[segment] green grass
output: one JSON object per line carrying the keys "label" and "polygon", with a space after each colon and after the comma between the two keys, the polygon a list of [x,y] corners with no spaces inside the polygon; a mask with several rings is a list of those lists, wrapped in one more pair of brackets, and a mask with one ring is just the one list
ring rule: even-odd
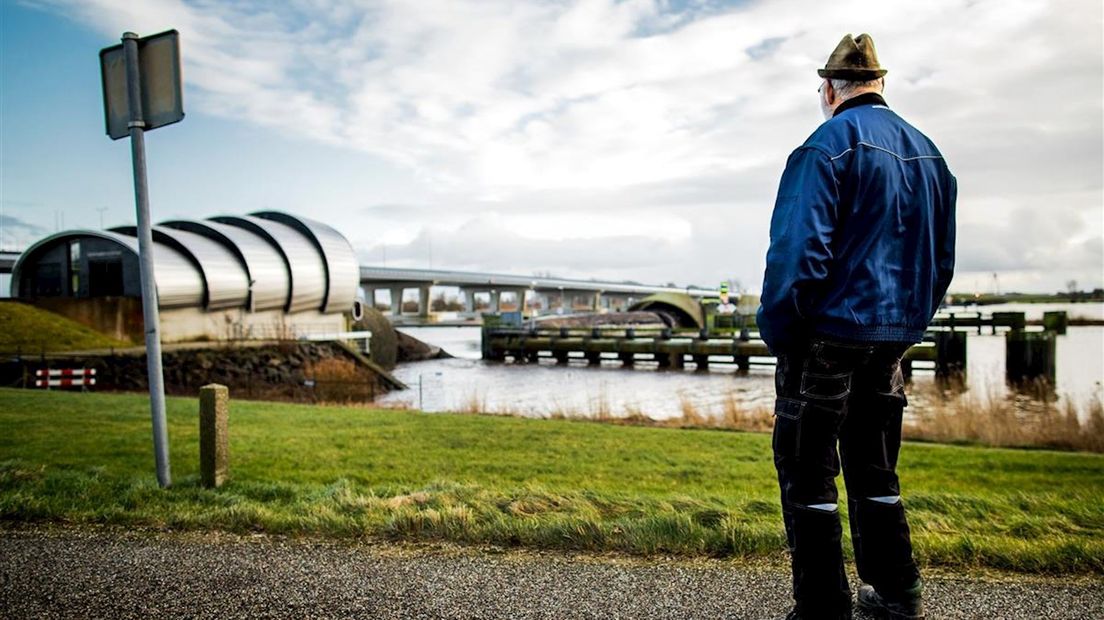
{"label": "green grass", "polygon": [[[176,398],[168,400],[174,488],[162,491],[154,483],[147,401],[137,395],[30,392],[6,389],[0,393],[0,519],[351,537],[376,537],[631,553],[781,559],[784,543],[768,434],[622,426],[580,421],[441,414],[233,401],[231,415],[231,481],[219,490],[206,490],[197,483],[197,400]],[[1104,573],[1104,455],[921,444],[905,444],[901,472],[918,557],[928,566],[981,567],[1048,573]]]}
{"label": "green grass", "polygon": [[0,303],[0,351],[5,352],[21,351],[25,354],[35,354],[41,352],[70,351],[103,348],[132,346],[131,343],[116,340],[60,315],[21,303],[8,301]]}

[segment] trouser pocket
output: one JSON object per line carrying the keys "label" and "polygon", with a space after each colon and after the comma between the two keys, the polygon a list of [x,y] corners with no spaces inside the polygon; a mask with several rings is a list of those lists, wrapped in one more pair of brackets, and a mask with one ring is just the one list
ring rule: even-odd
{"label": "trouser pocket", "polygon": [[800,392],[805,397],[816,399],[833,401],[846,399],[850,393],[852,373],[848,372],[843,373],[827,374],[807,371],[802,374]]}
{"label": "trouser pocket", "polygon": [[772,448],[776,457],[792,457],[796,458],[800,456],[801,432],[802,421],[806,406],[805,401],[783,397],[776,398],[774,414],[775,421],[772,439]]}

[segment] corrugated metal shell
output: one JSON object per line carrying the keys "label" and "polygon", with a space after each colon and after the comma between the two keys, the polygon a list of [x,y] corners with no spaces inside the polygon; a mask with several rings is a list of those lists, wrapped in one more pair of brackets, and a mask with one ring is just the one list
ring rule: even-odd
{"label": "corrugated metal shell", "polygon": [[326,288],[326,269],[323,255],[314,242],[307,235],[292,227],[282,223],[251,216],[220,216],[209,219],[214,221],[242,228],[265,238],[277,248],[285,259],[290,277],[291,293],[287,311],[318,310],[323,307]]}
{"label": "corrugated metal shell", "polygon": [[[187,257],[172,247],[155,241],[153,246],[154,274],[158,296],[159,308],[194,307],[203,304],[205,290],[203,276]],[[43,238],[24,251],[13,268],[11,284],[11,297],[19,297],[18,285],[22,267],[27,261],[32,260],[39,250],[51,247],[56,243],[74,238],[92,237],[113,242],[132,252],[136,258],[138,254],[138,243],[135,237],[108,231],[85,230],[71,230],[57,233]]]}
{"label": "corrugated metal shell", "polygon": [[256,217],[285,224],[298,230],[310,238],[322,254],[326,271],[325,301],[322,308],[324,312],[341,312],[348,311],[356,298],[360,282],[359,264],[354,250],[346,238],[330,226],[311,219],[280,212],[262,211],[251,214]]}
{"label": "corrugated metal shell", "polygon": [[243,261],[250,281],[250,298],[248,304],[253,311],[287,308],[290,292],[290,277],[287,264],[281,253],[269,240],[250,230],[209,220],[204,221],[176,220],[161,223],[161,226],[187,231],[205,236],[213,240],[224,244]]}

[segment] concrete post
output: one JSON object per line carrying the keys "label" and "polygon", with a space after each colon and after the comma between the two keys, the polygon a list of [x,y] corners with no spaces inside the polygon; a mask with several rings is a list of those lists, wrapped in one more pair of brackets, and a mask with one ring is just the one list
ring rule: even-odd
{"label": "concrete post", "polygon": [[376,289],[373,287],[365,287],[363,288],[365,296],[366,306],[370,308],[375,309],[376,305]]}
{"label": "concrete post", "polygon": [[391,287],[391,315],[396,318],[402,314],[402,305],[403,287]]}
{"label": "concrete post", "polygon": [[500,291],[496,290],[490,290],[490,312],[495,313],[501,313],[500,302]]}
{"label": "concrete post", "polygon": [[602,294],[601,292],[596,292],[593,294],[592,305],[591,303],[593,312],[598,312],[601,310]]}
{"label": "concrete post", "polygon": [[430,294],[430,286],[419,286],[419,317],[424,318],[429,318],[431,303]]}
{"label": "concrete post", "polygon": [[200,388],[200,414],[199,418],[200,430],[200,471],[203,487],[216,488],[222,485],[228,477],[228,387],[217,384],[210,384]]}

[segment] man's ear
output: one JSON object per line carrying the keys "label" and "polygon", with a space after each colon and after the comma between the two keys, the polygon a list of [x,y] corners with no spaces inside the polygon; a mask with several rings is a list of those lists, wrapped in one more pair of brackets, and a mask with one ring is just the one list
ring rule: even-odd
{"label": "man's ear", "polygon": [[829,106],[833,106],[836,104],[835,93],[833,86],[830,80],[826,80],[824,88],[825,88],[825,100]]}

